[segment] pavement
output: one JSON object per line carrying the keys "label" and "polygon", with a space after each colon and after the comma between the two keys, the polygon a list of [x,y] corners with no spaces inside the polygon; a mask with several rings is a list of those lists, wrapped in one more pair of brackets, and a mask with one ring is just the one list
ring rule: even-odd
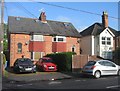
{"label": "pavement", "polygon": [[22,82],[37,81],[41,81],[56,80],[69,79],[79,77],[81,76],[81,73],[79,72],[43,72],[29,73],[24,73],[16,74],[7,70],[4,71],[3,79],[1,80],[5,81],[9,81],[7,80],[11,81]]}

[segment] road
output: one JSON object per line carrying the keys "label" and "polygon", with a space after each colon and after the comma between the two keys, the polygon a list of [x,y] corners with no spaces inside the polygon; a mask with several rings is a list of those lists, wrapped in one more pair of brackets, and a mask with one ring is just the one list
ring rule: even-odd
{"label": "road", "polygon": [[117,89],[119,88],[120,90],[120,84],[118,84],[118,76],[106,76],[102,77],[98,79],[97,79],[90,77],[83,77],[71,79],[57,80],[53,81],[55,80],[47,81],[42,81],[26,82],[17,82],[11,81],[4,83],[3,81],[3,89]]}

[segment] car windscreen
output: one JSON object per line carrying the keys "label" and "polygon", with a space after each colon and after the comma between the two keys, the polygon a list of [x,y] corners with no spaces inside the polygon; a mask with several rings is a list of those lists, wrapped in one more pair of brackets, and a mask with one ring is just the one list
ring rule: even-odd
{"label": "car windscreen", "polygon": [[43,59],[43,62],[53,62],[53,60],[51,59]]}
{"label": "car windscreen", "polygon": [[29,59],[20,59],[18,62],[18,64],[23,65],[21,64],[28,65],[32,65],[32,61]]}
{"label": "car windscreen", "polygon": [[95,65],[96,62],[94,61],[90,61],[84,66],[91,66]]}

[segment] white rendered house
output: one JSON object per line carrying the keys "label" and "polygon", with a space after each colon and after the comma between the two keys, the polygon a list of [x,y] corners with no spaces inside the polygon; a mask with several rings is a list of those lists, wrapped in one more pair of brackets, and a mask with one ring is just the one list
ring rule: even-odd
{"label": "white rendered house", "polygon": [[112,59],[112,53],[115,48],[115,38],[117,31],[114,29],[108,26],[108,14],[105,12],[103,12],[102,19],[102,23],[95,23],[87,28],[81,32],[80,33],[82,37],[81,38],[81,46],[82,54],[95,55],[102,57],[106,59]]}

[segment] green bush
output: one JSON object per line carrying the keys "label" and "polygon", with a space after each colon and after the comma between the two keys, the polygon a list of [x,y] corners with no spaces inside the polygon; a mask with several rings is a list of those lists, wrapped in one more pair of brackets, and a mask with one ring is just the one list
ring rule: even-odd
{"label": "green bush", "polygon": [[113,58],[116,63],[120,65],[120,47],[113,52],[114,56]]}
{"label": "green bush", "polygon": [[3,59],[2,64],[5,65],[6,60],[6,56],[4,54],[0,53],[0,57],[4,58]]}
{"label": "green bush", "polygon": [[77,54],[73,52],[63,52],[61,53],[47,54],[46,57],[48,57],[52,58],[55,64],[57,64],[58,71],[66,71],[64,72],[68,71],[66,72],[72,71],[72,55]]}

